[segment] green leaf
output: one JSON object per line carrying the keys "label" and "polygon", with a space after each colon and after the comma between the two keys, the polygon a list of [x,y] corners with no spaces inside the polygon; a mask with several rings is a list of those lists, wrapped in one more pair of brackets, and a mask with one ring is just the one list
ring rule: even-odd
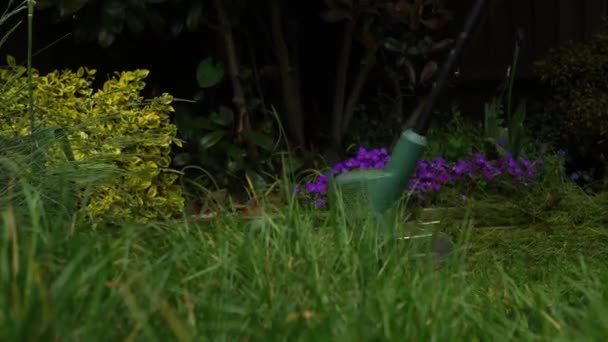
{"label": "green leaf", "polygon": [[274,143],[272,139],[266,135],[255,131],[248,130],[244,130],[240,133],[248,140],[255,145],[256,145],[267,151],[274,151]]}
{"label": "green leaf", "polygon": [[114,35],[118,35],[119,34],[123,31],[125,23],[125,21],[123,17],[111,15],[104,15],[102,22],[102,30],[105,30],[109,32]]}
{"label": "green leaf", "polygon": [[200,139],[199,143],[201,148],[205,150],[210,148],[214,146],[219,142],[220,142],[225,135],[225,131],[214,131],[205,135]]}
{"label": "green leaf", "polygon": [[141,33],[144,29],[145,28],[145,24],[141,17],[137,16],[133,16],[126,20],[126,22],[127,26],[130,31],[135,34]]}
{"label": "green leaf", "polygon": [[179,103],[174,106],[175,112],[175,123],[179,132],[181,137],[185,138],[187,140],[193,140],[193,136],[196,132],[193,124],[194,112],[192,106],[185,104]]}
{"label": "green leaf", "polygon": [[300,159],[294,156],[288,156],[288,157],[284,159],[284,161],[283,165],[285,173],[290,174],[294,173],[298,171],[304,166],[304,162]]}
{"label": "green leaf", "polygon": [[251,170],[247,170],[246,172],[246,176],[248,177],[252,184],[254,188],[257,192],[262,192],[266,189],[268,188],[268,184],[261,175],[256,172]]}
{"label": "green leaf", "polygon": [[166,29],[167,23],[165,19],[161,14],[156,11],[151,10],[147,10],[146,12],[145,10],[146,16],[146,18],[150,27],[156,32],[162,32]]}
{"label": "green leaf", "polygon": [[416,78],[416,72],[411,62],[412,61],[406,60],[404,63],[405,69],[408,79],[408,85],[415,86],[416,86],[417,83]]}
{"label": "green leaf", "polygon": [[499,137],[499,132],[500,124],[499,120],[500,106],[499,101],[495,99],[489,103],[486,103],[484,107],[484,126],[485,136],[496,141]]}
{"label": "green leaf", "polygon": [[195,2],[188,13],[188,15],[186,19],[186,28],[190,31],[195,31],[200,25],[203,14],[203,9],[202,2],[198,1],[200,2]]}
{"label": "green leaf", "polygon": [[180,35],[183,31],[184,27],[184,23],[180,21],[176,21],[171,25],[170,29],[173,36],[176,37]]}
{"label": "green leaf", "polygon": [[232,110],[226,107],[222,106],[221,105],[219,112],[212,112],[209,117],[210,120],[216,124],[224,127],[228,126],[232,124],[234,120],[234,114]]}
{"label": "green leaf", "polygon": [[522,101],[518,106],[513,116],[512,121],[513,119],[513,124],[518,125],[523,125],[524,121],[526,117],[526,102]]}
{"label": "green leaf", "polygon": [[193,129],[200,130],[220,130],[224,127],[219,126],[210,119],[206,117],[197,117],[193,119],[192,123]]}
{"label": "green leaf", "polygon": [[97,41],[98,39],[98,43],[101,47],[105,48],[109,47],[113,43],[115,39],[115,35],[103,27],[98,34]]}
{"label": "green leaf", "polygon": [[385,40],[384,44],[384,48],[390,51],[396,52],[400,52],[404,49],[405,45],[401,42],[394,38],[390,37]]}
{"label": "green leaf", "polygon": [[88,0],[61,0],[59,4],[59,11],[61,16],[66,16],[71,15],[75,13],[84,7],[88,2]]}
{"label": "green leaf", "polygon": [[201,88],[209,88],[214,86],[221,82],[224,76],[224,69],[222,65],[218,63],[214,63],[213,58],[209,57],[202,60],[197,67],[196,76],[198,83]]}
{"label": "green leaf", "polygon": [[243,168],[243,164],[232,160],[231,160],[227,162],[227,169],[230,174],[233,175],[239,171],[241,171]]}
{"label": "green leaf", "polygon": [[179,153],[178,155],[177,153],[173,159],[174,164],[178,167],[182,167],[188,165],[191,161],[191,155],[188,153]]}
{"label": "green leaf", "polygon": [[413,55],[417,55],[421,54],[421,52],[419,48],[417,47],[411,47],[407,50],[408,54]]}
{"label": "green leaf", "polygon": [[103,6],[102,13],[103,16],[106,16],[118,18],[125,19],[126,15],[126,11],[127,7],[124,1],[106,1]]}
{"label": "green leaf", "polygon": [[526,116],[526,102],[522,101],[518,106],[511,120],[509,131],[509,138],[510,148],[515,157],[519,157],[523,150],[525,146],[527,138],[526,135],[525,128],[523,124]]}
{"label": "green leaf", "polygon": [[244,154],[245,154],[244,150],[234,145],[230,145],[227,150],[227,155],[228,153],[229,158],[237,162],[242,162],[244,158]]}
{"label": "green leaf", "polygon": [[227,153],[229,157],[228,168],[231,173],[234,173],[240,170],[244,167],[244,156],[245,152],[239,147],[234,145],[230,145],[227,149]]}

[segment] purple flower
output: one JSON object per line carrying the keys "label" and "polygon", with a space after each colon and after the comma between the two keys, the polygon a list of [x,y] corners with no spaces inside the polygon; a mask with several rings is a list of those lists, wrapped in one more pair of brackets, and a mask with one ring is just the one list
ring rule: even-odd
{"label": "purple flower", "polygon": [[[452,163],[439,156],[429,160],[419,160],[407,187],[419,201],[427,201],[447,186],[461,186],[465,189],[475,184],[475,179],[482,178],[487,182],[494,182],[495,180],[508,181],[517,186],[524,184],[535,177],[536,173],[542,164],[542,160],[538,160],[533,163],[528,158],[515,159],[512,154],[507,152],[504,157],[497,160],[489,160],[481,153],[472,154],[469,159],[463,159]],[[338,163],[332,167],[330,172],[334,175],[358,169],[382,169],[390,162],[391,158],[385,148],[368,150],[360,146],[355,157]],[[305,185],[304,189],[297,187],[294,191],[307,201],[312,201],[317,208],[325,206],[330,174],[323,174],[313,181]],[[468,199],[462,192],[460,197],[463,202]]]}
{"label": "purple flower", "polygon": [[576,180],[580,179],[580,174],[578,172],[574,172],[570,175],[569,179],[573,181],[578,181]]}
{"label": "purple flower", "polygon": [[317,187],[316,184],[317,183],[310,183],[306,184],[306,190],[311,193],[316,192]]}
{"label": "purple flower", "polygon": [[439,182],[444,184],[449,182],[451,179],[450,174],[446,172],[442,172],[438,177],[437,179]]}
{"label": "purple flower", "polygon": [[492,170],[490,169],[483,169],[482,172],[483,176],[486,180],[490,181],[494,178],[494,174]]}
{"label": "purple flower", "polygon": [[332,171],[334,175],[340,173],[344,173],[348,171],[348,169],[344,164],[340,162],[333,167],[332,166]]}
{"label": "purple flower", "polygon": [[468,173],[471,168],[471,165],[469,161],[464,160],[460,160],[452,167],[452,171],[457,175],[462,175],[466,173]]}
{"label": "purple flower", "polygon": [[530,160],[526,158],[522,158],[521,163],[522,168],[526,175],[530,178],[534,177],[534,168]]}

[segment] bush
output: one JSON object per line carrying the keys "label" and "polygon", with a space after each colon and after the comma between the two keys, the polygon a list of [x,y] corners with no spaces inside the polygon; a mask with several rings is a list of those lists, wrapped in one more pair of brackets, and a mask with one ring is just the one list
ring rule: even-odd
{"label": "bush", "polygon": [[601,151],[600,143],[608,138],[608,76],[608,32],[604,32],[597,35],[587,43],[567,44],[551,52],[547,57],[536,64],[537,70],[541,78],[552,90],[552,99],[548,103],[546,109],[560,130],[565,141],[597,151]]}
{"label": "bush", "polygon": [[[105,163],[115,166],[120,172],[95,188],[89,196],[80,185],[79,198],[84,203],[83,210],[94,222],[107,221],[117,222],[126,220],[138,222],[168,218],[181,213],[184,206],[181,186],[175,183],[179,175],[169,170],[171,145],[180,144],[176,137],[176,128],[170,121],[172,96],[165,94],[146,102],[139,94],[145,85],[144,80],[149,73],[146,69],[117,73],[106,81],[101,89],[95,90],[91,87],[96,71],[80,67],[76,72],[65,70],[42,75],[33,69],[34,128],[51,128],[65,137],[64,144],[59,140],[48,148],[51,163],[71,159],[76,161]],[[16,64],[12,57],[8,57],[8,66],[0,70],[0,97],[2,104],[0,114],[0,137],[13,138],[27,136],[31,133],[31,122],[28,113],[28,81],[25,68]]]}

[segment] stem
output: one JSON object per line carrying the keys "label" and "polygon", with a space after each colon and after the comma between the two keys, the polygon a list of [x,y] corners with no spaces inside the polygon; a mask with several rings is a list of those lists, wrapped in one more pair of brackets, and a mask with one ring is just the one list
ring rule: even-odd
{"label": "stem", "polygon": [[394,92],[395,96],[394,105],[394,110],[392,114],[400,120],[399,122],[401,123],[403,119],[403,96],[401,92],[401,86],[400,79],[396,76],[394,76],[390,78],[392,82],[391,82]]}
{"label": "stem", "polygon": [[419,121],[414,131],[419,134],[425,134],[429,127],[431,122],[431,112],[435,103],[446,86],[449,76],[457,58],[464,46],[468,38],[470,33],[475,25],[478,17],[485,4],[486,0],[476,0],[466,21],[463,29],[454,43],[453,47],[448,54],[443,66],[439,71],[435,85],[431,90],[430,94],[419,105],[416,109],[413,115],[418,115]]}
{"label": "stem", "polygon": [[35,1],[33,0],[27,0],[28,8],[28,28],[27,63],[28,91],[28,114],[30,118],[30,129],[32,135],[34,133],[35,125],[34,103],[33,84],[32,62],[33,46],[33,21]]}
{"label": "stem", "polygon": [[506,113],[508,122],[510,124],[512,114],[511,111],[512,92],[515,76],[520,47],[519,46],[519,42],[515,42],[514,60],[513,65],[511,70],[510,71],[509,75],[509,79],[507,99],[507,109]]}
{"label": "stem", "polygon": [[340,148],[339,144],[341,139],[343,119],[344,114],[345,98],[349,61],[352,47],[353,33],[355,26],[354,19],[346,22],[344,28],[344,34],[342,44],[338,61],[336,78],[332,120],[332,134],[333,146],[336,150]]}
{"label": "stem", "polygon": [[[216,9],[221,33],[225,44],[226,56],[228,66],[228,70],[231,80],[233,91],[233,101],[238,112],[238,118],[236,130],[236,134],[240,139],[242,130],[250,130],[250,126],[249,115],[246,102],[245,95],[242,83],[239,77],[239,64],[236,50],[236,46],[232,29],[232,25],[224,7],[222,0],[215,0],[214,2]],[[247,149],[247,153],[252,162],[257,164],[257,151],[251,142],[247,140],[246,143]]]}
{"label": "stem", "polygon": [[341,143],[342,139],[346,132],[355,112],[356,106],[359,102],[360,96],[366,82],[369,74],[375,63],[376,47],[367,49],[363,64],[356,76],[352,89],[345,106],[342,121],[342,130],[339,142]]}
{"label": "stem", "polygon": [[286,112],[284,116],[292,138],[298,146],[302,148],[305,146],[304,123],[304,114],[302,104],[300,89],[300,85],[297,74],[296,69],[292,64],[289,50],[286,44],[282,29],[282,21],[280,0],[271,0],[269,3],[271,33],[281,76],[281,83],[285,108]]}

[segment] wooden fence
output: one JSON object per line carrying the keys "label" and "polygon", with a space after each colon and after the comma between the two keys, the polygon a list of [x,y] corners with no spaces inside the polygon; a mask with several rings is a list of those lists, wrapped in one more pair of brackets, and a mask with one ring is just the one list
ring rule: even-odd
{"label": "wooden fence", "polygon": [[[480,22],[480,27],[472,37],[469,46],[463,53],[461,68],[461,81],[490,81],[504,78],[507,66],[511,64],[517,28],[523,29],[525,37],[522,46],[518,67],[518,78],[523,79],[533,78],[533,63],[544,56],[553,48],[564,42],[571,41],[577,42],[588,39],[601,28],[603,22],[608,14],[608,0],[489,0],[488,10]],[[471,0],[465,1],[453,1],[458,3],[458,12],[466,12],[466,7],[471,4]],[[464,13],[458,17],[463,19]]]}

